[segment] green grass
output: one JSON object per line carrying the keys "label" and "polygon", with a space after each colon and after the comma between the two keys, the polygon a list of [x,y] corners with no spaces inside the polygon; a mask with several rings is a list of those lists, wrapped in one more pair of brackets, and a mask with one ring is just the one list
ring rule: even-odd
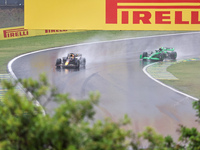
{"label": "green grass", "polygon": [[167,68],[167,72],[168,71],[178,78],[179,80],[168,81],[162,80],[161,81],[183,92],[198,98],[200,99],[200,61],[192,61],[188,62],[183,62],[176,64],[173,65]]}
{"label": "green grass", "polygon": [[21,54],[29,52],[47,48],[61,46],[79,43],[88,42],[89,42],[118,39],[134,37],[138,37],[152,35],[166,34],[173,33],[181,33],[178,31],[128,31],[83,31],[85,32],[80,32],[68,33],[52,35],[40,36],[24,38],[8,40],[4,40],[0,41],[0,74],[2,73],[6,73],[7,71],[6,72],[7,63],[13,58]]}

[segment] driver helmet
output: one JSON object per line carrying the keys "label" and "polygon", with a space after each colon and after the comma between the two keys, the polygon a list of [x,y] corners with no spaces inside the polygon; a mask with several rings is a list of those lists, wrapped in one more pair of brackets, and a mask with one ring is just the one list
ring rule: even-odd
{"label": "driver helmet", "polygon": [[74,58],[74,54],[71,54],[70,57],[73,58]]}

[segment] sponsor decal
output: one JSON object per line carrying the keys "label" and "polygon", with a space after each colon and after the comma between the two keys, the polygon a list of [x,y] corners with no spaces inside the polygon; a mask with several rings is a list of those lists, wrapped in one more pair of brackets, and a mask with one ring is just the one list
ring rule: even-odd
{"label": "sponsor decal", "polygon": [[[200,24],[199,14],[200,4],[200,0],[106,0],[106,24]],[[184,21],[185,16],[190,19]],[[121,18],[119,19],[118,20],[120,14]]]}
{"label": "sponsor decal", "polygon": [[0,40],[6,40],[19,38],[24,37],[38,36],[42,35],[59,34],[68,33],[77,32],[81,32],[77,30],[56,30],[50,29],[50,30],[45,29],[39,30],[27,29],[26,30],[24,26],[17,26],[19,27],[4,28],[0,29]]}
{"label": "sponsor decal", "polygon": [[29,34],[28,30],[23,28],[18,28],[14,29],[11,29],[3,30],[3,36],[4,38],[19,37],[28,36]]}
{"label": "sponsor decal", "polygon": [[65,32],[69,30],[45,30],[45,33],[54,33]]}
{"label": "sponsor decal", "polygon": [[[67,0],[61,0],[57,1],[53,0],[27,0],[27,3],[24,5],[28,8],[38,8],[36,9],[25,9],[25,28],[30,29],[43,29],[47,32],[53,32],[59,29],[60,30],[66,29],[71,30],[200,30],[200,0],[77,0],[73,1]],[[57,29],[52,31],[45,29]]]}

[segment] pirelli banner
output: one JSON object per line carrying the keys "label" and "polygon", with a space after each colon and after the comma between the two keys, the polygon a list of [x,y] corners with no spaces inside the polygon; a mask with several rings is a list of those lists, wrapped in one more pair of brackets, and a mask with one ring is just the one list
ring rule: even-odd
{"label": "pirelli banner", "polygon": [[4,40],[18,38],[25,37],[36,36],[41,35],[56,34],[65,33],[76,32],[80,32],[80,29],[79,31],[65,30],[55,30],[51,29],[53,30],[46,29],[38,30],[24,29],[24,26],[20,26],[18,27],[6,28],[0,29],[0,40]]}
{"label": "pirelli banner", "polygon": [[200,0],[25,0],[25,28],[32,29],[43,29],[47,28],[64,29],[72,29],[101,30],[200,30]]}

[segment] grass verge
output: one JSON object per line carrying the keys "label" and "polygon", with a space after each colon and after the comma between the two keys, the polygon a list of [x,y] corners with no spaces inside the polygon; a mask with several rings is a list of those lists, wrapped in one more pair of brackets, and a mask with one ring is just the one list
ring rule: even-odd
{"label": "grass verge", "polygon": [[121,39],[123,38],[140,37],[144,36],[157,35],[175,33],[181,33],[181,31],[83,31],[85,32],[81,32],[69,33],[52,35],[40,36],[24,38],[8,40],[4,40],[0,41],[0,74],[5,73],[7,73],[7,63],[13,58],[21,54],[29,52],[47,48],[61,46],[75,44],[77,43],[90,42],[108,40]]}
{"label": "grass verge", "polygon": [[193,96],[199,99],[200,99],[200,68],[200,61],[190,61],[186,62],[182,62],[177,64],[175,64],[167,68],[167,71],[171,73],[180,80],[172,80],[174,81],[166,80],[161,80],[162,82],[175,88],[176,89],[185,93]]}

